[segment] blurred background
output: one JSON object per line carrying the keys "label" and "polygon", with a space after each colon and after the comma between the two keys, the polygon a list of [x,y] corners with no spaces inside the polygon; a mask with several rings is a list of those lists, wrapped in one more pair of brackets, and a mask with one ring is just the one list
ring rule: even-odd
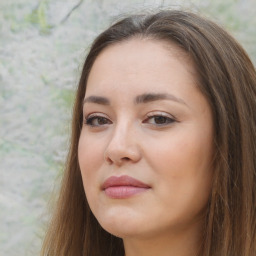
{"label": "blurred background", "polygon": [[50,211],[49,202],[58,188],[68,147],[71,115],[75,89],[86,53],[94,37],[111,23],[119,14],[136,12],[140,9],[168,6],[196,11],[212,19],[223,26],[237,38],[247,51],[255,64],[256,60],[256,0],[219,0],[153,1],[131,0],[127,1],[109,0],[43,0],[39,1],[31,0],[0,0],[0,256],[34,256],[39,254],[41,244]]}

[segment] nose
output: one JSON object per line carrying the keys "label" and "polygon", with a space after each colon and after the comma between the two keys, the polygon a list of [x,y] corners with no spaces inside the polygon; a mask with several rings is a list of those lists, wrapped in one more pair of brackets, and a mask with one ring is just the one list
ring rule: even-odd
{"label": "nose", "polygon": [[116,128],[114,129],[109,142],[106,148],[104,153],[104,157],[105,161],[109,164],[113,164],[119,166],[129,162],[134,163],[138,162],[141,158],[141,150],[139,146],[139,141],[137,137],[136,132],[132,128],[127,126],[125,127],[116,126]]}

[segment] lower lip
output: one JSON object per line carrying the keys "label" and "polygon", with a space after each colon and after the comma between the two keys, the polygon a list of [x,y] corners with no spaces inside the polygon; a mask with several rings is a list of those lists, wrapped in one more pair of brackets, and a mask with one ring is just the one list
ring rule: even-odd
{"label": "lower lip", "polygon": [[136,187],[132,186],[112,186],[114,187],[109,187],[104,190],[106,195],[112,198],[119,199],[123,199],[128,198],[137,194],[139,194],[148,190],[149,188]]}

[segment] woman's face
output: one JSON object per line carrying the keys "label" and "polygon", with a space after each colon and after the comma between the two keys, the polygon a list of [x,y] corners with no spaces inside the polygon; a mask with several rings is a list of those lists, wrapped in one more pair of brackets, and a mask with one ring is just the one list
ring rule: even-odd
{"label": "woman's face", "polygon": [[97,58],[89,75],[83,108],[84,122],[79,142],[78,155],[86,197],[93,213],[104,229],[113,234],[122,238],[135,237],[152,237],[176,232],[197,227],[201,222],[211,190],[212,172],[213,138],[213,123],[209,104],[197,87],[195,71],[191,60],[180,50],[176,46],[168,45],[164,42],[142,39],[132,39],[107,47]]}

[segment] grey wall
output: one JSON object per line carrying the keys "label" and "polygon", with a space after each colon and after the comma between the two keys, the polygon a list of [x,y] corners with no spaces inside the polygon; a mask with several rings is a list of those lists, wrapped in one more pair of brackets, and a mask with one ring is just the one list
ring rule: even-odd
{"label": "grey wall", "polygon": [[125,12],[134,12],[141,8],[167,5],[176,8],[182,7],[198,11],[210,17],[230,30],[247,50],[256,64],[256,20],[255,16],[256,4],[255,0],[239,1],[234,0],[164,1],[150,1],[86,0],[82,1],[76,0],[71,1],[49,0],[36,1],[32,0],[0,0],[0,255],[19,256],[25,255],[33,256],[38,254],[48,215],[47,203],[52,196],[53,189],[58,187],[68,143],[73,94],[84,57],[91,41],[100,31],[109,25],[116,15]]}

